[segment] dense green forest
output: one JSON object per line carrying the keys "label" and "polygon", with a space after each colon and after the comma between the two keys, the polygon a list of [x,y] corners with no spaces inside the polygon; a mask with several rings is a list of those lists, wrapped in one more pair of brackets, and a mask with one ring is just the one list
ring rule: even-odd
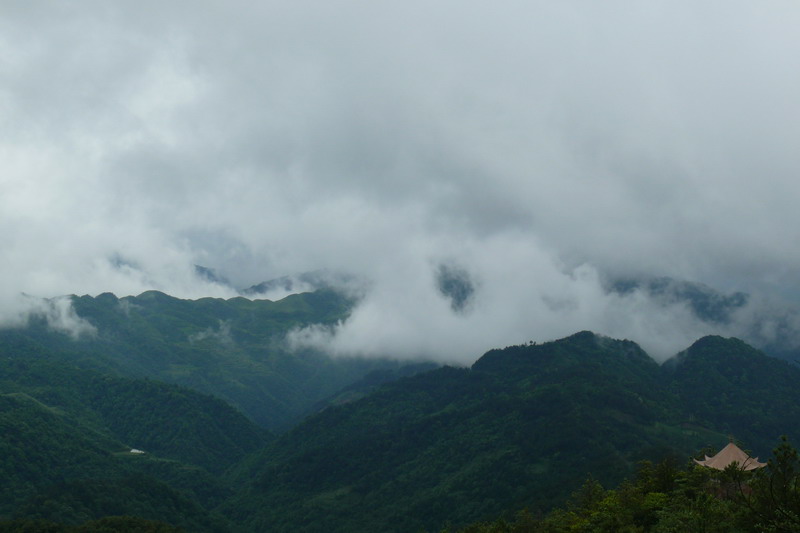
{"label": "dense green forest", "polygon": [[127,533],[131,532],[144,533],[185,533],[185,529],[159,521],[145,519],[138,517],[122,515],[124,516],[109,516],[94,520],[90,520],[78,525],[72,525],[40,519],[19,519],[8,521],[0,521],[0,533]]}
{"label": "dense green forest", "polygon": [[6,398],[36,398],[39,405],[58,415],[74,429],[84,430],[84,434],[97,433],[124,443],[126,447],[143,449],[167,458],[178,459],[218,473],[264,443],[269,434],[232,407],[219,399],[178,386],[147,380],[136,380],[105,375],[91,370],[79,369],[47,360],[8,358],[0,361],[0,386]]}
{"label": "dense green forest", "polygon": [[[177,527],[189,531],[385,531],[496,530],[557,524],[555,531],[588,530],[574,516],[588,517],[600,509],[630,517],[618,530],[671,531],[665,518],[672,509],[683,517],[687,483],[700,495],[697,470],[670,466],[670,489],[648,485],[670,457],[682,461],[701,450],[719,449],[732,434],[756,455],[766,457],[781,433],[798,442],[800,422],[800,368],[767,356],[736,339],[705,337],[660,367],[635,343],[582,332],[558,341],[491,350],[468,368],[362,362],[345,369],[321,354],[295,355],[273,345],[289,325],[343,312],[325,294],[286,301],[253,303],[245,299],[185,301],[149,292],[129,301],[108,295],[75,299],[77,311],[97,328],[96,335],[75,339],[49,330],[44,319],[25,328],[0,332],[0,521],[0,530],[63,531],[117,526],[97,522],[115,515],[118,525],[138,520],[155,532]],[[284,431],[267,433],[266,423],[241,406],[263,400],[263,409],[291,405],[270,420],[298,420]],[[304,394],[301,410],[293,387],[312,387],[332,374],[324,394]],[[207,389],[225,390],[236,382],[242,399],[252,393],[256,399],[233,404],[230,395],[210,395]],[[275,380],[247,388],[244,367],[252,370],[254,383],[270,372]],[[569,496],[582,486],[591,497],[584,506]],[[267,403],[259,387],[269,388],[278,381]],[[276,305],[293,318],[276,318]],[[216,332],[215,340],[197,333]],[[193,314],[204,306],[214,312]],[[729,503],[710,502],[723,510]]]}
{"label": "dense green forest", "polygon": [[[218,505],[233,493],[218,475],[267,442],[272,437],[233,408],[218,399],[174,385],[109,376],[46,360],[6,357],[0,364],[0,516],[39,518],[74,524],[109,515],[127,514],[184,525],[194,531],[226,530],[225,520],[204,510]],[[130,453],[133,448],[146,453]]]}
{"label": "dense green forest", "polygon": [[[773,453],[766,468],[750,472],[744,471],[737,462],[720,471],[689,463],[682,465],[673,458],[667,458],[658,463],[643,461],[638,466],[636,474],[613,489],[605,490],[596,479],[590,478],[570,497],[567,503],[543,516],[532,513],[527,509],[519,511],[512,517],[476,523],[458,529],[458,533],[514,533],[625,532],[659,533],[698,532],[710,533],[785,532],[800,532],[800,457],[785,437]],[[441,532],[455,531],[447,528]]]}
{"label": "dense green forest", "polygon": [[195,300],[178,299],[156,291],[120,298],[108,293],[97,296],[70,297],[75,314],[94,330],[76,335],[51,328],[45,314],[32,316],[26,328],[0,330],[0,358],[5,353],[38,357],[44,354],[75,365],[125,377],[148,378],[181,385],[216,396],[235,406],[258,424],[273,431],[285,430],[313,411],[330,396],[375,372],[403,374],[433,367],[430,363],[411,365],[384,358],[333,358],[312,350],[288,350],[284,341],[287,331],[310,324],[331,325],[348,317],[353,301],[350,297],[329,288],[313,292],[291,295],[279,301],[206,298]]}
{"label": "dense green forest", "polygon": [[[223,508],[255,529],[323,531],[405,531],[437,528],[446,523],[462,524],[507,510],[526,506],[541,512],[562,502],[590,473],[606,485],[614,485],[632,472],[637,460],[657,459],[673,452],[685,456],[705,446],[724,443],[726,433],[748,426],[748,421],[701,419],[695,414],[697,398],[683,395],[685,374],[674,368],[661,368],[631,341],[616,341],[584,332],[554,343],[510,347],[488,352],[469,369],[443,368],[392,383],[358,402],[328,409],[275,440],[237,479],[247,487]],[[709,338],[693,346],[684,359],[712,360],[718,352],[741,346],[738,341]],[[768,358],[750,348],[746,368],[767,364],[774,372],[795,371],[786,363]],[[798,406],[800,395],[792,386],[774,388],[773,397],[783,393]],[[769,447],[777,435],[764,435],[750,444]],[[723,390],[706,388],[701,394],[710,399]],[[800,421],[800,412],[789,412],[786,420]],[[763,387],[775,387],[774,380]]]}

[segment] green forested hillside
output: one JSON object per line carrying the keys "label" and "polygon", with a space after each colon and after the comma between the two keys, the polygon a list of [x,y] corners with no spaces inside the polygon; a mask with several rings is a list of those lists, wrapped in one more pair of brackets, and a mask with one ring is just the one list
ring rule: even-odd
{"label": "green forested hillside", "polygon": [[[55,338],[26,334],[5,335],[0,369],[0,435],[2,508],[0,518],[41,519],[77,524],[111,514],[132,515],[194,530],[269,531],[437,531],[448,525],[455,529],[477,521],[497,519],[526,508],[536,517],[561,504],[589,477],[610,488],[633,474],[639,461],[676,457],[684,459],[701,450],[719,449],[731,434],[762,460],[782,433],[797,441],[800,424],[800,369],[768,357],[738,340],[707,336],[661,367],[635,344],[583,332],[558,341],[490,350],[470,368],[442,367],[392,381],[402,370],[376,371],[335,395],[325,408],[278,437],[267,437],[252,422],[219,400],[175,385],[108,374],[120,352],[103,359],[91,351],[66,353]],[[89,362],[107,361],[107,371],[87,369]],[[143,456],[127,453],[132,446],[148,451]],[[624,492],[602,493],[610,502]]]}
{"label": "green forested hillside", "polygon": [[127,533],[131,532],[144,533],[184,533],[185,529],[164,522],[126,515],[109,516],[84,522],[79,525],[73,525],[41,519],[19,519],[4,521],[0,521],[0,533]]}
{"label": "green forested hillside", "polygon": [[[315,323],[327,324],[346,316],[350,301],[332,290],[292,296],[278,302],[235,299],[180,300],[157,292],[119,299],[110,294],[71,299],[78,316],[94,328],[93,334],[70,335],[53,328],[45,315],[33,316],[26,327],[0,330],[0,419],[3,425],[0,446],[5,453],[0,472],[0,518],[39,518],[74,524],[109,514],[132,514],[198,530],[217,529],[226,522],[201,510],[215,508],[235,491],[219,475],[268,441],[267,433],[220,399],[157,379],[181,383],[202,391],[211,391],[249,411],[250,418],[278,429],[296,421],[309,411],[324,407],[327,396],[338,402],[365,394],[378,383],[422,368],[385,360],[337,360],[312,352],[287,352],[283,336],[293,327]],[[144,455],[129,454],[131,448],[147,451]],[[351,389],[344,397],[336,393],[348,385]]]}
{"label": "green forested hillside", "polygon": [[95,334],[81,334],[77,338],[50,328],[44,316],[33,316],[26,328],[0,330],[0,358],[7,354],[17,357],[48,358],[127,377],[145,377],[178,384],[216,396],[237,407],[255,422],[270,430],[283,430],[297,423],[320,402],[375,370],[396,370],[405,366],[395,361],[377,358],[367,359],[332,358],[312,350],[288,351],[284,335],[293,328],[313,324],[330,325],[348,316],[352,301],[338,292],[324,289],[315,292],[291,295],[279,301],[205,298],[198,300],[181,300],[156,291],[150,291],[135,297],[118,298],[108,293],[97,296],[71,297],[76,314],[95,328]]}
{"label": "green forested hillside", "polygon": [[157,456],[196,465],[214,472],[220,472],[263,444],[268,435],[235,409],[216,398],[177,386],[153,381],[113,377],[92,370],[80,369],[51,361],[11,357],[0,361],[0,392],[34,399],[77,429],[104,435],[129,448],[143,449]]}
{"label": "green forested hillside", "polygon": [[[41,518],[74,525],[109,515],[132,515],[179,525],[194,531],[226,530],[225,519],[211,515],[203,508],[213,508],[233,492],[217,475],[267,442],[268,435],[240,413],[218,399],[174,385],[109,376],[50,360],[8,356],[0,360],[0,518]],[[145,454],[130,454],[131,448],[146,450]]]}
{"label": "green forested hillside", "polygon": [[23,393],[0,394],[0,492],[4,513],[13,509],[13,505],[30,494],[35,488],[64,479],[88,477],[103,475],[116,469],[116,462],[111,452],[115,445],[120,446],[113,439],[91,432],[75,431],[72,424],[54,409]]}
{"label": "green forested hillside", "polygon": [[[186,495],[151,477],[133,474],[123,477],[78,480],[54,484],[38,492],[17,508],[14,514],[27,520],[44,520],[61,524],[78,525],[105,517],[120,516],[132,516],[161,522],[189,531],[199,531],[219,533],[230,531],[232,526],[223,518],[209,511]],[[126,531],[138,531],[134,528]]]}
{"label": "green forested hillside", "polygon": [[303,531],[393,531],[434,530],[449,522],[459,524],[523,507],[544,510],[563,501],[590,473],[605,484],[614,484],[631,473],[637,461],[673,453],[687,455],[707,445],[724,442],[725,436],[711,420],[706,426],[686,424],[691,418],[684,408],[681,397],[670,385],[667,374],[633,342],[612,340],[584,332],[554,343],[511,347],[487,353],[469,369],[443,368],[392,383],[360,401],[328,409],[276,440],[239,478],[248,488],[225,506],[225,511],[254,530]]}
{"label": "green forested hillside", "polygon": [[725,339],[714,335],[699,340],[664,366],[664,370],[669,374],[671,390],[678,394],[689,419],[700,425],[712,425],[724,433],[734,435],[760,453],[768,453],[779,435],[786,434],[796,441],[800,440],[800,366],[767,356],[738,339]]}
{"label": "green forested hillside", "polygon": [[563,533],[586,532],[610,533],[627,532],[650,533],[767,533],[800,531],[800,456],[786,439],[782,439],[770,458],[766,467],[751,471],[743,471],[737,462],[721,471],[698,465],[691,461],[681,464],[669,458],[658,463],[643,461],[638,465],[636,474],[615,488],[605,489],[595,479],[589,478],[564,505],[544,515],[535,514],[526,509],[499,519],[474,523],[464,527],[445,530],[463,533]]}
{"label": "green forested hillside", "polygon": [[[225,519],[213,516],[203,509],[200,498],[158,480],[156,476],[147,474],[148,468],[139,468],[146,463],[158,463],[157,457],[129,457],[122,443],[99,432],[77,425],[69,417],[23,393],[0,394],[0,520],[15,518],[39,518],[69,524],[78,524],[105,516],[127,514],[184,526],[197,531],[224,530]],[[201,469],[180,463],[175,463],[161,470],[164,478],[187,478],[180,470]],[[228,492],[216,478],[200,475],[208,484],[207,492],[216,491],[221,498]]]}

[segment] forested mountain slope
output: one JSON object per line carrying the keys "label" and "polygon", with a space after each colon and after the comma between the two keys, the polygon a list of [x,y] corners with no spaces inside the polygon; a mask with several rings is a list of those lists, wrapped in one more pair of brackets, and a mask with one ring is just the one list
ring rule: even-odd
{"label": "forested mountain slope", "polygon": [[[558,341],[490,350],[470,368],[442,367],[386,383],[399,375],[391,369],[375,372],[339,392],[329,406],[278,437],[265,436],[252,422],[216,398],[151,380],[124,378],[96,370],[104,360],[110,370],[123,351],[105,356],[77,350],[85,343],[110,341],[75,340],[73,353],[64,351],[55,337],[33,335],[29,332],[4,335],[0,363],[0,422],[2,517],[39,517],[73,524],[111,514],[131,514],[196,530],[289,531],[431,531],[496,517],[525,508],[542,513],[560,504],[590,476],[609,488],[631,474],[639,461],[673,455],[683,460],[705,447],[720,448],[731,433],[756,455],[766,456],[781,433],[800,439],[800,369],[762,354],[736,339],[705,337],[661,367],[635,344],[583,332]],[[169,345],[155,334],[147,340],[155,347]],[[130,446],[147,450],[145,456],[128,454]],[[115,330],[98,322],[98,332]],[[146,363],[145,354],[133,358]]]}
{"label": "forested mountain slope", "polygon": [[108,293],[97,296],[71,297],[72,306],[85,327],[82,333],[71,336],[53,329],[44,315],[34,316],[25,328],[0,330],[0,356],[12,352],[18,357],[50,358],[127,377],[145,377],[178,384],[211,394],[231,403],[260,425],[271,430],[283,430],[295,424],[315,408],[318,403],[376,370],[401,370],[405,365],[386,359],[333,358],[311,350],[288,351],[284,335],[293,328],[314,324],[329,325],[347,317],[353,300],[338,292],[325,289],[309,293],[295,294],[278,301],[250,300],[244,298],[181,300],[153,290],[134,297],[118,298]]}
{"label": "forested mountain slope", "polygon": [[[215,507],[233,492],[218,478],[220,473],[269,440],[266,432],[221,400],[174,385],[115,377],[49,360],[15,356],[7,351],[0,361],[0,517],[42,518],[75,524],[109,515],[130,514],[171,523],[196,531],[226,530],[225,521],[203,509]],[[145,454],[131,453],[132,448],[144,450]]]}
{"label": "forested mountain slope", "polygon": [[[443,368],[391,383],[361,401],[325,410],[276,440],[259,458],[237,472],[246,489],[224,507],[234,521],[244,521],[251,530],[304,531],[405,531],[440,528],[445,522],[463,523],[525,507],[543,510],[560,503],[590,475],[611,486],[631,473],[637,461],[673,453],[686,456],[705,446],[725,442],[726,423],[712,415],[700,422],[689,412],[677,370],[663,370],[633,342],[618,341],[583,332],[560,341],[489,351],[469,369]],[[773,442],[776,436],[769,434],[763,440]]]}
{"label": "forested mountain slope", "polygon": [[800,368],[795,364],[768,356],[737,339],[726,339],[715,335],[699,339],[688,349],[667,362],[663,367],[672,391],[678,395],[687,418],[698,425],[707,426],[712,425],[720,431],[737,437],[762,454],[769,452],[779,435],[786,434],[796,441],[800,441]]}
{"label": "forested mountain slope", "polygon": [[75,427],[104,434],[130,447],[143,449],[159,456],[197,465],[212,471],[220,472],[266,442],[267,433],[230,406],[219,399],[181,387],[153,381],[114,377],[90,370],[76,368],[48,360],[31,360],[8,357],[0,360],[0,389],[2,393],[32,398],[59,415]]}

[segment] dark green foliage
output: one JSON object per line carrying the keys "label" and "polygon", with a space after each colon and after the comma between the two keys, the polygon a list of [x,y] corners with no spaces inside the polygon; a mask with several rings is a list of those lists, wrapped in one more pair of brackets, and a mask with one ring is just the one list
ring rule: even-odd
{"label": "dark green foliage", "polygon": [[[130,514],[181,525],[192,531],[222,531],[226,522],[207,513],[203,506],[216,506],[233,492],[210,472],[218,473],[265,443],[264,432],[231,407],[217,399],[173,385],[107,376],[45,359],[4,358],[0,364],[0,517],[41,518],[73,525],[108,515]],[[128,454],[131,446],[147,450],[145,455]]]}
{"label": "dark green foliage", "polygon": [[[470,368],[443,367],[389,382],[404,371],[388,365],[330,398],[325,409],[269,442],[240,414],[215,398],[151,380],[134,380],[87,369],[104,367],[123,374],[139,364],[174,376],[179,367],[185,378],[233,383],[229,369],[211,372],[215,361],[251,369],[255,383],[269,367],[272,391],[282,396],[298,384],[308,386],[330,369],[323,363],[314,379],[298,378],[297,365],[315,368],[311,358],[299,363],[274,350],[259,355],[270,364],[258,367],[254,349],[273,335],[247,323],[249,301],[203,300],[193,303],[210,311],[193,316],[191,305],[155,292],[130,301],[152,311],[128,309],[132,330],[102,323],[121,319],[95,310],[98,340],[69,341],[49,333],[0,335],[0,487],[5,518],[56,520],[74,526],[107,514],[127,514],[161,521],[190,530],[218,530],[229,524],[244,531],[436,531],[446,526],[474,531],[790,531],[800,510],[797,454],[787,445],[779,448],[765,473],[743,476],[733,470],[714,476],[707,469],[682,467],[676,460],[705,447],[718,450],[731,432],[758,456],[782,433],[792,434],[800,424],[800,369],[766,357],[736,339],[703,338],[665,367],[659,367],[636,344],[582,332],[559,341],[489,351]],[[152,331],[140,339],[148,347],[124,360],[137,331]],[[117,299],[105,295],[85,302],[111,313]],[[297,299],[280,312],[302,314],[307,300]],[[226,317],[231,327],[207,326],[210,315]],[[123,343],[103,338],[104,331],[131,337]],[[143,457],[124,453],[130,446],[147,450]],[[235,381],[246,389],[244,372]],[[721,487],[730,498],[717,498]]]}
{"label": "dark green foliage", "polygon": [[701,467],[691,466],[680,469],[668,466],[670,490],[655,490],[650,477],[654,468],[659,470],[660,466],[645,463],[637,476],[633,479],[622,483],[616,490],[605,490],[591,478],[572,497],[565,507],[556,509],[540,519],[527,512],[518,513],[515,519],[473,524],[461,530],[462,533],[485,533],[499,531],[506,533],[556,533],[579,532],[616,533],[620,532],[641,533],[651,532],[656,533],[678,532],[717,533],[753,531],[745,526],[745,509],[737,499],[722,499],[713,494],[716,474]]}
{"label": "dark green foliage", "polygon": [[[315,323],[331,323],[346,315],[348,301],[332,291],[292,296],[280,302],[206,299],[185,302],[154,291],[135,298],[116,299],[112,294],[72,299],[78,314],[93,324],[98,334],[75,338],[50,330],[44,317],[32,317],[27,328],[0,330],[0,516],[41,517],[73,524],[108,514],[131,514],[165,520],[195,530],[217,529],[220,522],[201,510],[217,506],[232,494],[234,486],[224,483],[218,475],[267,442],[267,434],[222,400],[175,385],[123,376],[160,377],[229,395],[252,407],[251,416],[271,425],[295,420],[324,397],[370,373],[380,371],[351,392],[361,396],[378,383],[402,375],[407,365],[385,361],[334,360],[313,352],[289,353],[283,350],[283,336],[290,328]],[[147,451],[143,456],[128,453],[131,447]],[[140,493],[141,481],[151,488]]]}
{"label": "dark green foliage", "polygon": [[112,294],[71,297],[76,314],[96,327],[96,335],[82,335],[76,338],[50,330],[44,317],[33,317],[27,328],[19,330],[0,330],[0,359],[6,356],[57,359],[71,364],[128,377],[147,377],[181,385],[216,396],[237,407],[255,422],[271,430],[285,430],[314,410],[314,405],[375,370],[400,368],[405,365],[390,360],[333,358],[311,350],[288,351],[284,338],[291,329],[312,325],[332,325],[348,316],[353,301],[333,290],[323,289],[312,293],[295,294],[279,301],[205,298],[198,300],[181,300],[156,291],[119,299]]}
{"label": "dark green foliage", "polygon": [[41,492],[19,507],[15,514],[28,518],[42,519],[65,524],[80,524],[99,517],[129,515],[145,519],[166,522],[190,531],[227,531],[225,521],[210,514],[194,502],[164,484],[146,476],[133,476],[124,478],[95,480],[80,480],[54,485]]}
{"label": "dark green foliage", "polygon": [[333,395],[315,404],[314,412],[322,411],[326,407],[345,404],[364,397],[382,385],[396,380],[438,368],[437,364],[430,362],[421,362],[419,363],[408,363],[396,368],[386,368],[372,371],[354,383],[345,387]]}
{"label": "dark green foliage", "polygon": [[526,505],[539,512],[561,503],[589,472],[604,484],[616,483],[631,472],[638,458],[658,456],[671,449],[685,454],[703,444],[708,432],[683,430],[678,397],[669,390],[662,369],[631,341],[616,341],[584,332],[560,341],[536,346],[517,346],[489,352],[469,369],[443,368],[391,383],[359,401],[326,410],[278,439],[237,478],[250,487],[224,508],[237,520],[244,519],[251,529],[318,531],[405,531],[440,528],[445,522],[460,524]]}
{"label": "dark green foliage", "polygon": [[88,521],[78,526],[70,526],[65,524],[36,519],[22,519],[10,521],[0,521],[0,533],[128,533],[132,532],[143,533],[182,533],[186,530],[162,522],[129,516],[110,516],[95,520]]}
{"label": "dark green foliage", "polygon": [[797,451],[784,435],[779,446],[774,450],[767,467],[759,471],[750,485],[753,489],[752,493],[743,494],[742,498],[750,512],[750,524],[764,531],[793,532],[800,531],[800,459]]}
{"label": "dark green foliage", "polygon": [[113,445],[113,440],[93,432],[76,431],[72,424],[57,412],[25,394],[2,394],[0,398],[0,516],[9,513],[23,500],[30,496],[40,487],[67,479],[88,478],[95,476],[104,476],[109,472],[121,471],[109,450]]}
{"label": "dark green foliage", "polygon": [[687,350],[665,364],[665,370],[672,371],[670,388],[681,398],[681,403],[693,423],[707,427],[711,426],[724,433],[734,435],[754,450],[767,451],[777,436],[786,433],[793,440],[800,438],[800,387],[800,369],[785,361],[769,357],[739,340],[710,336],[699,340]]}
{"label": "dark green foliage", "polygon": [[219,473],[262,445],[266,435],[240,413],[218,399],[179,387],[150,381],[138,381],[104,377],[87,400],[112,434],[135,447],[157,455],[201,466],[212,472]]}
{"label": "dark green foliage", "polygon": [[[122,447],[119,443],[87,427],[78,427],[59,412],[22,393],[0,394],[0,517],[20,519],[16,525],[0,524],[0,531],[61,531],[41,522],[31,522],[32,519],[44,519],[64,524],[76,524],[111,514],[134,514],[186,526],[190,531],[224,531],[225,520],[210,515],[197,503],[150,476],[135,474],[139,466],[121,455],[110,451]],[[151,460],[142,458],[140,464]]]}
{"label": "dark green foliage", "polygon": [[545,517],[537,518],[526,511],[520,512],[514,520],[500,520],[472,524],[458,531],[462,533],[528,533],[561,533],[581,531],[602,532],[672,533],[693,532],[711,533],[746,532],[800,532],[800,465],[797,452],[784,437],[766,468],[751,472],[742,471],[737,465],[731,465],[722,472],[690,464],[680,469],[672,462],[663,462],[656,465],[649,462],[642,463],[634,479],[626,481],[615,490],[605,490],[591,478],[572,497],[565,507],[554,510]]}
{"label": "dark green foliage", "polygon": [[94,431],[120,442],[125,449],[137,448],[162,457],[170,458],[218,472],[226,468],[263,444],[266,438],[265,433],[230,406],[215,398],[180,387],[152,381],[118,378],[45,360],[32,360],[25,358],[8,358],[0,361],[0,391],[22,393],[56,410],[70,423],[87,431]]}

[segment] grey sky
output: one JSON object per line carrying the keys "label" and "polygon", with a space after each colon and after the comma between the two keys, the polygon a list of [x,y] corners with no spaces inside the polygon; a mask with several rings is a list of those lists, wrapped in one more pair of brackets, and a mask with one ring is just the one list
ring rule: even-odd
{"label": "grey sky", "polygon": [[[799,282],[800,104],[800,6],[794,2],[505,2],[501,5],[462,1],[418,2],[113,2],[99,1],[3,2],[0,12],[0,245],[3,249],[0,317],[7,321],[19,315],[19,292],[41,297],[111,291],[123,296],[154,288],[184,297],[232,295],[230,290],[196,278],[193,264],[210,266],[241,286],[294,272],[327,267],[356,273],[374,282],[363,305],[333,339],[320,332],[303,332],[299,337],[351,354],[387,350],[406,356],[433,353],[466,360],[493,346],[550,338],[585,328],[632,338],[664,354],[711,330],[678,305],[667,309],[641,295],[607,296],[599,281],[610,277],[652,275],[700,281],[725,290],[742,290],[797,299]],[[433,288],[440,262],[454,263],[472,275],[479,289],[469,313],[456,314]]]}

